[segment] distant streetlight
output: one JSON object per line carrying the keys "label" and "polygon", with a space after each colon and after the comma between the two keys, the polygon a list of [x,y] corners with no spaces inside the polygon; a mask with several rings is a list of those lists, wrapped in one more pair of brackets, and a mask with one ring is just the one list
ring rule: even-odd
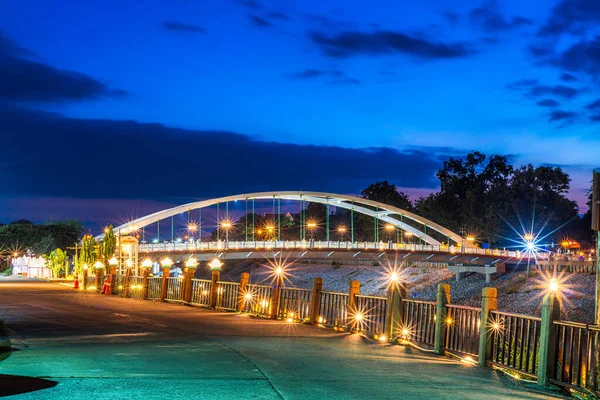
{"label": "distant streetlight", "polygon": [[317,227],[317,223],[315,221],[311,220],[309,220],[306,225],[306,226],[309,231],[311,235],[311,240],[314,239],[314,231]]}
{"label": "distant streetlight", "polygon": [[344,226],[342,225],[337,228],[337,231],[339,235],[339,240],[342,241],[344,236],[347,231],[347,228]]}
{"label": "distant streetlight", "polygon": [[231,221],[227,220],[225,220],[219,225],[225,230],[226,234],[226,241],[228,241],[228,238],[229,230],[232,226],[232,225]]}

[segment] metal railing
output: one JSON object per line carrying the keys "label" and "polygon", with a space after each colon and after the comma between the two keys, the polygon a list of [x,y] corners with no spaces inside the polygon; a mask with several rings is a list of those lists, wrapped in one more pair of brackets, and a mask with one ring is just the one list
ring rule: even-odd
{"label": "metal railing", "polygon": [[89,274],[86,278],[85,285],[86,283],[86,290],[91,291],[96,290],[96,276],[94,275],[89,276]]}
{"label": "metal railing", "polygon": [[556,372],[555,376],[551,377],[550,381],[555,384],[581,390],[581,389],[588,390],[600,395],[600,377],[598,373],[600,350],[600,327],[571,322],[559,321],[555,321],[557,337]]}
{"label": "metal railing", "polygon": [[312,290],[308,289],[290,288],[282,288],[280,294],[278,317],[283,319],[290,318],[301,321],[307,320],[310,316],[310,312],[312,296]]}
{"label": "metal railing", "polygon": [[524,315],[494,311],[490,311],[490,318],[491,320],[489,329],[492,333],[492,360],[489,362],[493,365],[518,371],[533,376],[537,376],[541,318]]}
{"label": "metal railing", "polygon": [[345,293],[321,292],[317,322],[324,325],[335,326],[347,326],[348,310],[348,306],[349,294]]}
{"label": "metal railing", "polygon": [[132,298],[141,299],[143,294],[143,277],[139,276],[131,276],[130,275],[128,285],[129,283],[128,297]]}
{"label": "metal railing", "polygon": [[444,323],[446,327],[446,337],[445,344],[446,350],[463,355],[468,355],[477,358],[478,356],[480,333],[479,326],[480,328],[481,309],[478,308],[448,304],[446,320]]}
{"label": "metal railing", "polygon": [[[511,251],[496,249],[486,249],[473,247],[417,244],[410,243],[382,242],[361,242],[339,241],[309,241],[233,241],[201,242],[197,241],[169,243],[143,243],[139,245],[139,252],[176,251],[209,251],[222,250],[295,249],[337,249],[360,250],[388,250],[411,251],[428,251],[455,254],[464,254],[487,255],[520,258],[523,254],[518,251]],[[539,254],[537,259],[547,259],[546,254]]]}
{"label": "metal railing", "polygon": [[212,283],[210,280],[192,279],[192,292],[191,303],[204,306],[210,306],[210,292]]}
{"label": "metal railing", "polygon": [[433,302],[414,300],[404,300],[404,314],[400,332],[401,336],[406,339],[432,346],[434,345],[435,335],[435,320],[437,303]]}
{"label": "metal railing", "polygon": [[122,295],[124,294],[125,282],[125,275],[114,275],[111,289],[113,295]]}
{"label": "metal railing", "polygon": [[244,311],[261,316],[271,316],[272,297],[273,287],[270,286],[251,284],[246,285],[246,292],[244,298]]}
{"label": "metal railing", "polygon": [[167,289],[166,300],[179,301],[182,299],[182,295],[181,291],[183,278],[181,277],[167,277],[166,281]]}
{"label": "metal railing", "polygon": [[217,298],[217,307],[226,310],[237,311],[237,304],[239,297],[239,290],[240,284],[233,282],[226,282],[218,281]]}
{"label": "metal railing", "polygon": [[387,306],[387,299],[384,297],[357,295],[355,296],[356,308],[356,312],[361,314],[360,320],[356,321],[356,313],[354,317],[354,321],[356,328],[362,331],[383,334],[385,331],[385,326]]}
{"label": "metal railing", "polygon": [[162,277],[149,277],[148,280],[148,299],[160,299],[161,295],[162,285]]}

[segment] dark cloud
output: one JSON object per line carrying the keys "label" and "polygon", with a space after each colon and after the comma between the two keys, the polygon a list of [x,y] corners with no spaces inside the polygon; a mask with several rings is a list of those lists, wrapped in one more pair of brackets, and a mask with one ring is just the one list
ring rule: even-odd
{"label": "dark cloud", "polygon": [[346,77],[346,78],[334,80],[327,83],[330,85],[336,86],[337,85],[357,85],[361,84],[361,81],[353,78],[350,78]]}
{"label": "dark cloud", "polygon": [[311,23],[318,25],[323,28],[340,30],[347,29],[354,25],[352,22],[342,20],[323,15],[317,14],[307,13],[309,14],[305,14],[305,18]]}
{"label": "dark cloud", "polygon": [[[434,174],[441,164],[434,153],[426,148],[413,148],[403,152],[388,148],[368,148],[356,149],[331,146],[299,145],[258,141],[239,133],[219,131],[199,131],[170,128],[159,124],[149,124],[127,121],[77,119],[5,105],[0,108],[0,123],[4,148],[12,150],[3,154],[3,160],[11,165],[11,170],[0,173],[0,187],[4,188],[5,195],[22,196],[51,196],[93,198],[126,198],[166,201],[175,197],[200,198],[264,190],[320,190],[344,193],[357,193],[373,181],[387,179],[401,186],[421,188],[436,188],[438,183]],[[136,163],[130,174],[112,166],[122,165],[123,159]],[[114,151],[116,142],[121,149],[127,149],[125,153]],[[63,176],[77,185],[63,184]],[[197,149],[191,158],[187,149]],[[265,176],[265,166],[277,166],[271,168]],[[201,175],[202,185],[194,184]],[[224,153],[228,162],[222,162]]]}
{"label": "dark cloud", "polygon": [[551,122],[562,121],[569,121],[575,119],[579,114],[575,112],[566,111],[562,110],[556,110],[549,113],[549,121]]}
{"label": "dark cloud", "polygon": [[596,36],[593,40],[589,40],[583,39],[569,47],[563,52],[547,60],[549,64],[559,67],[562,69],[573,72],[583,72],[595,76],[600,74],[600,36]]}
{"label": "dark cloud", "polygon": [[375,56],[398,53],[405,54],[424,59],[444,59],[463,58],[475,53],[466,43],[446,43],[429,41],[425,39],[412,36],[401,32],[389,31],[378,31],[370,32],[348,31],[329,37],[318,31],[314,31],[310,33],[311,41],[321,48],[324,54],[329,57],[340,58],[364,55]]}
{"label": "dark cloud", "polygon": [[486,33],[497,33],[502,31],[506,31],[518,28],[526,25],[530,25],[534,22],[526,17],[516,16],[511,19],[504,17],[500,11],[497,2],[494,0],[487,0],[479,7],[472,10],[469,16],[471,22],[476,25],[481,27]]}
{"label": "dark cloud", "polygon": [[536,97],[544,95],[553,95],[568,99],[574,98],[579,94],[579,90],[572,87],[561,85],[550,86],[542,85],[537,85],[532,87],[529,91],[529,95]]}
{"label": "dark cloud", "polygon": [[339,78],[345,75],[343,71],[335,69],[305,69],[305,70],[289,75],[288,78],[293,79],[303,80],[324,77],[330,77]]}
{"label": "dark cloud", "polygon": [[116,97],[122,97],[127,95],[127,91],[111,89],[101,82],[89,76],[72,71],[55,68],[43,63],[24,58],[32,53],[19,47],[16,43],[5,38],[0,33],[0,99],[17,102],[56,102],[85,100],[111,96]]}
{"label": "dark cloud", "polygon": [[530,54],[535,57],[537,58],[541,58],[548,57],[554,54],[554,50],[546,45],[531,45],[528,49]]}
{"label": "dark cloud", "polygon": [[538,102],[537,103],[538,106],[545,107],[555,107],[559,106],[560,103],[557,101],[553,99],[545,99]]}
{"label": "dark cloud", "polygon": [[538,79],[524,79],[517,81],[507,85],[506,87],[509,89],[513,89],[520,90],[533,86],[538,84]]}
{"label": "dark cloud", "polygon": [[190,33],[206,33],[205,29],[198,25],[190,24],[183,23],[175,21],[165,21],[162,25],[164,29],[171,31],[183,32]]}
{"label": "dark cloud", "polygon": [[237,3],[251,10],[259,10],[263,8],[263,6],[260,2],[253,0],[236,0]]}
{"label": "dark cloud", "polygon": [[272,23],[265,19],[261,17],[254,15],[250,15],[248,16],[250,20],[255,26],[263,28],[272,26]]}
{"label": "dark cloud", "polygon": [[460,22],[460,18],[458,14],[456,12],[450,11],[444,11],[443,13],[442,11],[442,16],[446,21],[448,24],[452,25],[456,25]]}
{"label": "dark cloud", "polygon": [[587,105],[586,104],[586,109],[594,110],[596,109],[600,109],[600,99],[598,99],[592,102]]}
{"label": "dark cloud", "polygon": [[539,36],[550,36],[559,35],[565,32],[580,34],[590,27],[600,23],[600,2],[597,0],[562,0],[553,10],[548,20],[540,29],[538,33]]}
{"label": "dark cloud", "polygon": [[590,116],[590,120],[594,122],[600,122],[600,113],[598,114],[597,114]]}
{"label": "dark cloud", "polygon": [[560,79],[565,82],[569,82],[578,81],[577,77],[574,76],[574,75],[567,73],[562,73]]}
{"label": "dark cloud", "polygon": [[288,15],[284,13],[280,12],[270,12],[266,14],[266,18],[272,19],[283,20],[288,20],[290,19]]}

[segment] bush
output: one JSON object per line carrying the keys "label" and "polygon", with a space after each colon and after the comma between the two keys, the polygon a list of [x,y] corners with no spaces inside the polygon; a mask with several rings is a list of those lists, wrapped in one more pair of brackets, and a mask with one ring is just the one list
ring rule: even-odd
{"label": "bush", "polygon": [[8,269],[3,272],[3,274],[4,276],[8,276],[12,275],[13,269],[11,268]]}

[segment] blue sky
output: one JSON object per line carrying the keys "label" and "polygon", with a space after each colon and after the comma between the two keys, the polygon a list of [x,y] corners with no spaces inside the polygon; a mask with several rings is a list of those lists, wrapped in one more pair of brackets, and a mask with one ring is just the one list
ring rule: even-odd
{"label": "blue sky", "polygon": [[[562,164],[573,178],[572,196],[582,204],[592,170],[600,165],[600,108],[597,75],[600,71],[599,40],[600,4],[592,0],[498,1],[301,1],[149,1],[58,2],[25,0],[0,4],[1,47],[0,60],[8,71],[14,61],[27,60],[53,69],[41,78],[33,67],[24,85],[17,79],[0,84],[0,100],[11,120],[1,120],[17,151],[4,165],[25,167],[24,176],[0,179],[10,188],[0,200],[6,207],[1,219],[10,219],[23,210],[18,204],[39,199],[70,197],[92,202],[102,199],[143,201],[147,206],[236,192],[236,184],[224,185],[222,189],[163,190],[152,196],[142,190],[125,193],[123,188],[98,193],[90,188],[51,190],[33,177],[42,165],[54,167],[52,160],[42,163],[44,149],[35,150],[36,134],[62,137],[51,129],[64,123],[98,127],[94,121],[113,122],[103,127],[109,136],[125,132],[123,122],[164,124],[165,130],[153,138],[155,146],[143,145],[149,161],[129,151],[136,141],[111,138],[110,159],[129,161],[140,173],[160,163],[160,155],[169,152],[171,157],[194,158],[198,169],[206,167],[207,132],[233,133],[229,141],[216,142],[212,148],[225,159],[243,151],[239,142],[286,153],[288,147],[271,148],[272,142],[297,145],[297,157],[311,163],[310,156],[330,147],[355,149],[362,154],[340,152],[340,163],[352,163],[374,147],[398,153],[381,159],[368,175],[352,169],[345,175],[328,173],[315,186],[356,194],[370,181],[388,179],[415,196],[435,190],[433,175],[445,157],[463,155],[471,150],[510,155],[514,163]],[[270,182],[269,176],[240,184],[244,190],[290,186],[300,165]],[[16,114],[31,122],[39,117],[58,119],[22,133]],[[224,176],[233,177],[241,169],[238,162],[224,163],[218,168]],[[174,147],[160,145],[181,134],[193,138]],[[79,128],[79,147],[98,143]],[[138,140],[144,140],[148,125],[134,126]],[[43,213],[72,215],[58,207],[39,211]],[[259,161],[274,165],[266,150]],[[72,74],[84,74],[87,87]],[[111,173],[99,178],[100,183],[110,181]],[[73,145],[65,135],[65,152]],[[34,153],[39,163],[28,161]],[[58,168],[58,177],[68,170]],[[46,84],[54,78],[58,85]]]}

